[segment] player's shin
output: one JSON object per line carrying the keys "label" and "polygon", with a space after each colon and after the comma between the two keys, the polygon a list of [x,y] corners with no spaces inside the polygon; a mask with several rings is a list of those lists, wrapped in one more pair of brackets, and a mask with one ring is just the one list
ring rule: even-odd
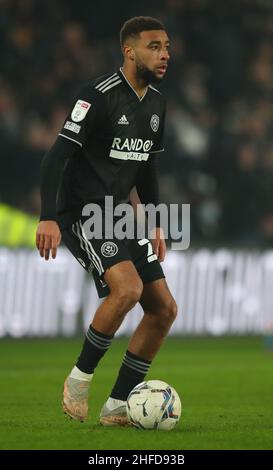
{"label": "player's shin", "polygon": [[87,332],[83,347],[77,362],[76,365],[78,369],[87,374],[92,374],[97,365],[109,348],[113,339],[113,335],[107,335],[96,330],[91,326],[90,326]]}
{"label": "player's shin", "polygon": [[110,395],[110,398],[126,401],[129,394],[132,389],[138,384],[143,381],[147,373],[148,373],[151,362],[139,357],[127,350],[123,359],[123,362],[119,371],[118,377]]}

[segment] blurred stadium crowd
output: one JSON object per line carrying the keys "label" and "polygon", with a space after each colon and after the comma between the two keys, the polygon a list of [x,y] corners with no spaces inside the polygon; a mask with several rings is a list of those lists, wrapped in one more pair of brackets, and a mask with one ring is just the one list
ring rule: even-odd
{"label": "blurred stadium crowd", "polygon": [[39,214],[39,167],[43,155],[54,141],[80,84],[89,79],[117,69],[122,63],[118,34],[123,21],[134,15],[149,15],[157,17],[165,22],[172,43],[170,68],[161,89],[167,98],[168,110],[165,153],[160,156],[160,174],[161,200],[165,202],[191,203],[192,241],[197,243],[267,245],[273,242],[273,11],[273,0],[139,0],[135,6],[126,1],[106,2],[76,1],[0,0],[0,40],[1,60],[0,83],[0,129],[1,147],[0,170],[0,201],[33,214]]}

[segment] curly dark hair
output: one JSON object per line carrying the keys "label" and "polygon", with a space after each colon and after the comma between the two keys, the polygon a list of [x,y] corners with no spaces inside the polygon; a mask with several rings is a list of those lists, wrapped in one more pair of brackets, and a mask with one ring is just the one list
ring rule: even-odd
{"label": "curly dark hair", "polygon": [[120,43],[122,47],[125,42],[129,37],[134,38],[138,37],[138,36],[142,31],[159,30],[166,30],[164,24],[159,20],[152,17],[144,16],[140,16],[138,17],[134,17],[126,21],[123,25],[120,31]]}

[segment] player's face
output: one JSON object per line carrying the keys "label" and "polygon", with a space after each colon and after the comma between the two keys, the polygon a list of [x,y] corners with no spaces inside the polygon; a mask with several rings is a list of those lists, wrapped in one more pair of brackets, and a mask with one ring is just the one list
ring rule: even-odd
{"label": "player's face", "polygon": [[137,76],[146,82],[147,84],[152,82],[157,83],[162,80],[166,72],[170,56],[169,53],[169,46],[170,42],[166,32],[163,30],[152,30],[150,31],[145,31],[141,32],[134,48],[135,55],[136,71]]}

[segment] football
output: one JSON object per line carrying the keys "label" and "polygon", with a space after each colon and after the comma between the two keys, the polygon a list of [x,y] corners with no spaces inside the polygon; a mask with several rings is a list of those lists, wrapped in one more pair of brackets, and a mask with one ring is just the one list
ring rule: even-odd
{"label": "football", "polygon": [[140,429],[145,429],[172,430],[178,422],[181,416],[181,412],[182,408],[180,399],[178,394],[174,388],[165,382],[158,380],[150,380],[139,384],[130,392],[127,401],[127,415],[132,425]]}

